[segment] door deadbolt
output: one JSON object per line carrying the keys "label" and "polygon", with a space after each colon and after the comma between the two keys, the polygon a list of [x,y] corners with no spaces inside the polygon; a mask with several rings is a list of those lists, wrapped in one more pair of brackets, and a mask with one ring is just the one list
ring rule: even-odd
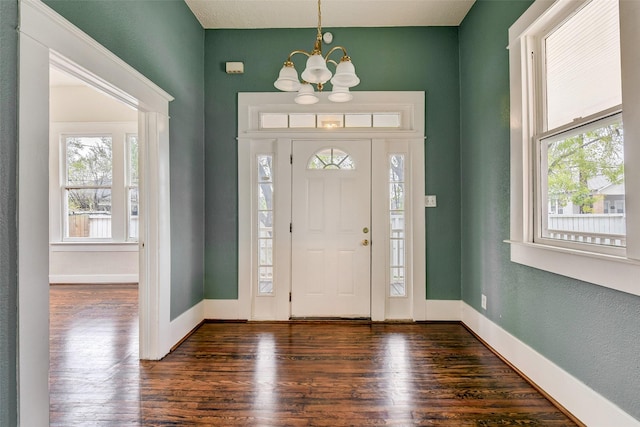
{"label": "door deadbolt", "polygon": [[366,233],[365,234],[369,232],[369,229],[366,227],[364,227],[362,231],[364,232],[362,233]]}

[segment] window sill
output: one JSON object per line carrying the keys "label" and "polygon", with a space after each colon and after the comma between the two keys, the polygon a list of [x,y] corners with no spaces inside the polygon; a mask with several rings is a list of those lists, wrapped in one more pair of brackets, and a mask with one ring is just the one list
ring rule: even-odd
{"label": "window sill", "polygon": [[90,242],[78,242],[68,241],[66,242],[50,242],[50,251],[53,252],[139,252],[138,242],[102,242],[98,241]]}
{"label": "window sill", "polygon": [[532,243],[508,240],[504,242],[511,244],[511,261],[517,263],[587,282],[634,295],[640,296],[640,286],[638,279],[640,275],[640,262],[623,257],[591,253],[577,250]]}

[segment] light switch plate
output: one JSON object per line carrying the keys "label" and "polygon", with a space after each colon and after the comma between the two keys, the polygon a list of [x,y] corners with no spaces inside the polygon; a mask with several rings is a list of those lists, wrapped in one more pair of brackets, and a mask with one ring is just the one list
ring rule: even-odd
{"label": "light switch plate", "polygon": [[426,195],[425,198],[425,207],[437,207],[437,202],[436,195]]}

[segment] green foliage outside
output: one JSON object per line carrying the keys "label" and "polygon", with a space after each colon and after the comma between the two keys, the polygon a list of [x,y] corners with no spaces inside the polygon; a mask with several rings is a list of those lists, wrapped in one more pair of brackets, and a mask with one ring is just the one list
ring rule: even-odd
{"label": "green foliage outside", "polygon": [[608,125],[564,139],[549,143],[547,148],[548,168],[548,196],[550,200],[557,199],[561,206],[565,206],[570,202],[579,207],[580,213],[587,214],[593,212],[593,205],[597,199],[593,188],[589,188],[589,183],[593,178],[604,177],[612,184],[621,184],[624,180],[623,129],[621,120]]}
{"label": "green foliage outside", "polygon": [[66,142],[68,202],[69,212],[94,212],[101,211],[110,212],[111,200],[112,170],[112,137],[67,137]]}

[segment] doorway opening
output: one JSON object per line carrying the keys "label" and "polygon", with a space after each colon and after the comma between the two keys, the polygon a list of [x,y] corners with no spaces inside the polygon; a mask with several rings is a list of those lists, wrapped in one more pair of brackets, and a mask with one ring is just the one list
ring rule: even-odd
{"label": "doorway opening", "polygon": [[58,68],[54,62],[50,66],[49,157],[49,299],[50,303],[49,354],[50,422],[68,424],[90,421],[82,408],[101,405],[94,400],[96,393],[72,393],[69,385],[81,383],[84,390],[99,390],[107,384],[109,378],[120,378],[126,370],[136,369],[139,356],[139,332],[138,275],[140,260],[138,247],[139,233],[139,186],[138,113],[137,109],[109,96],[94,86]]}
{"label": "doorway opening", "polygon": [[170,329],[170,264],[169,132],[168,111],[172,97],[56,13],[42,2],[22,1],[20,5],[19,69],[18,226],[19,243],[18,254],[18,346],[19,416],[23,425],[48,425],[49,415],[48,377],[49,359],[49,133],[49,76],[51,63],[138,110],[138,137],[140,141],[140,191],[139,248],[140,358],[157,360],[167,354],[174,343],[166,331]]}

